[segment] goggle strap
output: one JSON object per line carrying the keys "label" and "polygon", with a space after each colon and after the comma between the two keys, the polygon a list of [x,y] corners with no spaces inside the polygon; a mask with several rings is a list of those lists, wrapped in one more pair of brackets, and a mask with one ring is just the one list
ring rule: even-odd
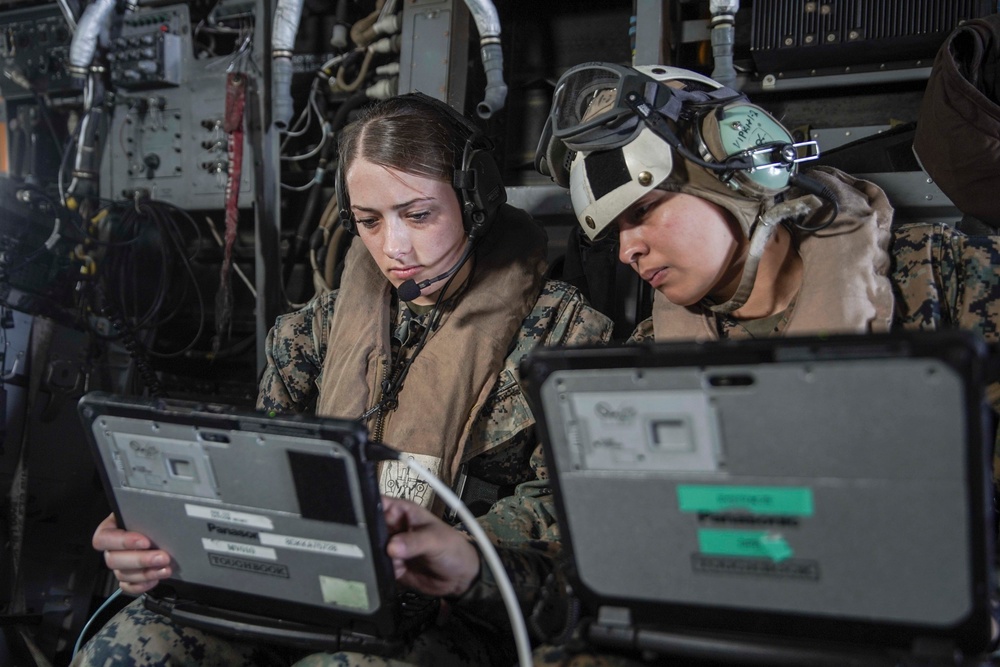
{"label": "goggle strap", "polygon": [[684,105],[682,100],[677,95],[670,95],[665,105],[664,105],[657,110],[665,116],[677,122],[682,114]]}
{"label": "goggle strap", "polygon": [[704,168],[717,172],[723,172],[720,180],[727,180],[725,173],[735,170],[750,170],[753,166],[751,156],[739,154],[730,157],[723,163],[708,162],[702,159],[684,145],[680,138],[675,134],[658,111],[652,109],[644,100],[634,93],[628,93],[625,98],[625,102],[644,123],[657,135],[687,160]]}
{"label": "goggle strap", "polygon": [[669,93],[667,101],[656,110],[676,122],[682,119],[685,113],[685,107],[718,106],[740,101],[749,102],[745,95],[728,87],[724,87],[709,91],[699,91],[679,90],[664,86]]}
{"label": "goggle strap", "polygon": [[675,149],[680,150],[683,143],[669,127],[658,110],[653,109],[637,93],[631,92],[625,96],[625,102],[634,113],[662,139]]}

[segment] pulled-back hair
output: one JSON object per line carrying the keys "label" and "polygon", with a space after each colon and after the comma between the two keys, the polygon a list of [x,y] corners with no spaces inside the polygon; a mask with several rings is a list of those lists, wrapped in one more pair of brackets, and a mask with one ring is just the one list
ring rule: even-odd
{"label": "pulled-back hair", "polygon": [[343,177],[356,159],[360,157],[372,163],[416,175],[442,180],[451,184],[457,161],[461,156],[467,138],[447,115],[447,110],[436,108],[435,104],[407,95],[378,102],[364,110],[360,118],[342,131],[339,144],[339,167]]}

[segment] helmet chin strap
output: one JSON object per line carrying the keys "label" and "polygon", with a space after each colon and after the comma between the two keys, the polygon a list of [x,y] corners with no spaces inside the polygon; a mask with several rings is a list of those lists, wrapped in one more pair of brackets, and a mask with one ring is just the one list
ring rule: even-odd
{"label": "helmet chin strap", "polygon": [[720,304],[716,304],[706,297],[702,302],[703,306],[714,312],[728,314],[742,307],[746,302],[752,291],[761,259],[767,244],[777,226],[777,220],[767,219],[766,213],[757,224],[751,236],[749,249],[740,282],[733,296],[728,300]]}
{"label": "helmet chin strap", "polygon": [[806,217],[823,205],[816,197],[802,197],[776,204],[761,215],[751,233],[750,245],[740,282],[733,296],[723,303],[717,304],[706,298],[702,300],[701,305],[714,312],[726,314],[731,313],[744,305],[752,292],[760,262],[768,242],[781,222],[788,219]]}

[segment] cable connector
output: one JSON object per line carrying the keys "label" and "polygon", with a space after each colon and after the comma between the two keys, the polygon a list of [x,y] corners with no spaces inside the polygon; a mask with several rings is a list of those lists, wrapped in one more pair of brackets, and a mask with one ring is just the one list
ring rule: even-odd
{"label": "cable connector", "polygon": [[375,22],[372,27],[372,31],[377,35],[391,35],[400,32],[401,28],[401,19],[399,14],[390,14],[390,15]]}
{"label": "cable connector", "polygon": [[401,39],[399,35],[394,35],[389,37],[385,37],[371,44],[367,47],[368,51],[384,54],[395,53],[399,53],[401,48]]}
{"label": "cable connector", "polygon": [[367,442],[365,446],[365,453],[370,460],[380,461],[395,460],[400,460],[400,452],[388,446],[381,443],[371,442]]}

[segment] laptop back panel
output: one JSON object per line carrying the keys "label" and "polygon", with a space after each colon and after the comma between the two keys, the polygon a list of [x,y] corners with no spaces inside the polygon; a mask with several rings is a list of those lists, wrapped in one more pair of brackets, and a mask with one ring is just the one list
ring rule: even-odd
{"label": "laptop back panel", "polygon": [[[174,575],[151,592],[153,597],[204,615],[210,625],[231,626],[237,633],[253,636],[253,616],[268,624],[350,630],[381,636],[394,632],[398,619],[393,575],[384,548],[387,539],[372,462],[365,458],[366,431],[354,422],[289,416],[271,418],[258,413],[229,413],[230,407],[124,398],[95,392],[82,397],[79,406],[119,524],[144,534],[172,555]],[[281,639],[271,629],[264,632],[270,639]]]}
{"label": "laptop back panel", "polygon": [[577,591],[592,614],[614,625],[741,634],[758,638],[800,637],[846,644],[908,648],[924,639],[943,640],[965,650],[982,651],[988,638],[987,596],[992,549],[991,495],[988,490],[989,448],[983,438],[985,417],[980,386],[981,344],[962,335],[778,340],[538,352],[523,368],[531,396],[544,416],[541,423]]}

